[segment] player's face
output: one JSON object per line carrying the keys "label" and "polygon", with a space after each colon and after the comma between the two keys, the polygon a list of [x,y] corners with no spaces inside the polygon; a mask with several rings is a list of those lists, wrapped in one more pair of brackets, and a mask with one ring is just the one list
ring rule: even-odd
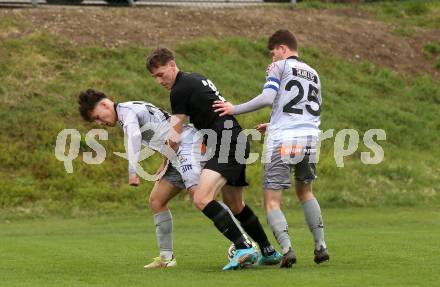
{"label": "player's face", "polygon": [[110,102],[105,100],[101,100],[92,111],[90,114],[91,119],[95,122],[100,125],[104,125],[114,127],[116,123],[116,114],[114,108],[113,103]]}
{"label": "player's face", "polygon": [[164,87],[168,90],[171,90],[174,84],[176,76],[176,65],[174,61],[170,61],[166,64],[152,69],[151,73],[154,78],[155,78],[156,82]]}
{"label": "player's face", "polygon": [[281,45],[276,47],[270,51],[270,53],[272,57],[273,62],[279,61],[285,59],[284,57],[285,51],[284,47]]}

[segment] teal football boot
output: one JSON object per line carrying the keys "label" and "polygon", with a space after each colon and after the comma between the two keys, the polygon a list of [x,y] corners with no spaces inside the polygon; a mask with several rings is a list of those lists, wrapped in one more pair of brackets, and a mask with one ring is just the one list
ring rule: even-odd
{"label": "teal football boot", "polygon": [[276,265],[280,263],[282,259],[282,256],[278,251],[274,250],[276,251],[272,254],[268,256],[263,256],[262,253],[258,259],[258,265]]}
{"label": "teal football boot", "polygon": [[256,262],[258,258],[258,254],[255,248],[253,247],[249,247],[251,248],[243,249],[237,249],[237,250],[234,256],[226,266],[224,266],[223,270],[234,270],[240,268],[246,268],[251,266]]}

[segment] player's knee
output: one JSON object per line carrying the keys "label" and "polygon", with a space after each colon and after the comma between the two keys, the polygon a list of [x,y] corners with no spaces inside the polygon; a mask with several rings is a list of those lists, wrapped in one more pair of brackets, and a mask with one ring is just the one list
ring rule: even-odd
{"label": "player's knee", "polygon": [[298,198],[300,202],[303,202],[314,198],[314,196],[312,192],[312,184],[311,180],[300,180],[296,179],[295,182],[295,190]]}
{"label": "player's knee", "polygon": [[212,199],[211,200],[204,196],[196,192],[193,196],[193,202],[196,207],[200,210],[203,210],[206,206]]}
{"label": "player's knee", "polygon": [[280,203],[278,201],[274,200],[266,200],[264,204],[265,208],[266,211],[269,212],[273,210],[280,209]]}
{"label": "player's knee", "polygon": [[154,211],[156,204],[156,200],[155,198],[150,196],[148,202],[148,204],[151,210]]}
{"label": "player's knee", "polygon": [[241,201],[231,202],[232,201],[227,202],[224,202],[228,207],[234,215],[239,214],[243,209],[245,205],[243,201],[239,200]]}
{"label": "player's knee", "polygon": [[281,208],[281,203],[279,199],[277,198],[271,198],[267,196],[266,196],[264,200],[264,205],[266,212],[269,212],[273,210],[276,210]]}
{"label": "player's knee", "polygon": [[239,204],[237,205],[232,206],[234,207],[230,207],[230,209],[234,215],[236,215],[240,213],[241,213],[242,209],[243,211],[244,205],[245,204]]}
{"label": "player's knee", "polygon": [[157,212],[165,207],[166,207],[166,203],[163,202],[158,198],[154,196],[150,196],[149,199],[149,206],[153,213]]}
{"label": "player's knee", "polygon": [[194,204],[197,209],[202,210],[205,208],[208,203],[205,200],[197,198],[196,196],[193,201]]}
{"label": "player's knee", "polygon": [[306,201],[314,198],[314,196],[311,190],[297,190],[296,193],[298,198],[300,202],[304,202]]}

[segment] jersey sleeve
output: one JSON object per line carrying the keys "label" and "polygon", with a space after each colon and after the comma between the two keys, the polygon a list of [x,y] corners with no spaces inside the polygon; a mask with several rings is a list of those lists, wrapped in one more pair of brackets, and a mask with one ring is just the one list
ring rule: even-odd
{"label": "jersey sleeve", "polygon": [[125,119],[123,127],[125,137],[126,141],[126,148],[129,165],[128,166],[129,175],[136,174],[137,165],[139,158],[142,142],[142,137],[140,129],[139,121],[134,111],[130,111],[125,115]]}
{"label": "jersey sleeve", "polygon": [[190,94],[189,89],[184,89],[178,88],[172,90],[170,96],[172,114],[186,114],[186,116],[189,112],[187,108]]}
{"label": "jersey sleeve", "polygon": [[267,69],[267,74],[266,81],[264,85],[263,90],[270,89],[275,90],[273,91],[278,92],[280,87],[281,81],[281,69],[279,66],[279,62],[275,62],[275,63],[270,64]]}
{"label": "jersey sleeve", "polygon": [[272,105],[274,100],[277,93],[272,89],[264,89],[262,93],[248,102],[238,105],[237,104],[234,108],[234,114],[236,115],[251,112],[262,108],[268,106]]}

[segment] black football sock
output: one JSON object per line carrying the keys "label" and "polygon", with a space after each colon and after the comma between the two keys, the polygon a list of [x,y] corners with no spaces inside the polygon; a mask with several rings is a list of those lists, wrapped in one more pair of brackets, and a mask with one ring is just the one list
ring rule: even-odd
{"label": "black football sock", "polygon": [[242,211],[238,214],[234,215],[239,222],[240,222],[242,227],[245,231],[253,240],[257,242],[263,255],[266,256],[272,255],[275,251],[274,247],[270,243],[264,230],[258,218],[249,206],[245,205]]}
{"label": "black football sock", "polygon": [[206,216],[212,220],[219,231],[232,242],[235,244],[236,249],[245,249],[251,246],[242,233],[227,210],[220,204],[216,200],[211,200],[202,211]]}

